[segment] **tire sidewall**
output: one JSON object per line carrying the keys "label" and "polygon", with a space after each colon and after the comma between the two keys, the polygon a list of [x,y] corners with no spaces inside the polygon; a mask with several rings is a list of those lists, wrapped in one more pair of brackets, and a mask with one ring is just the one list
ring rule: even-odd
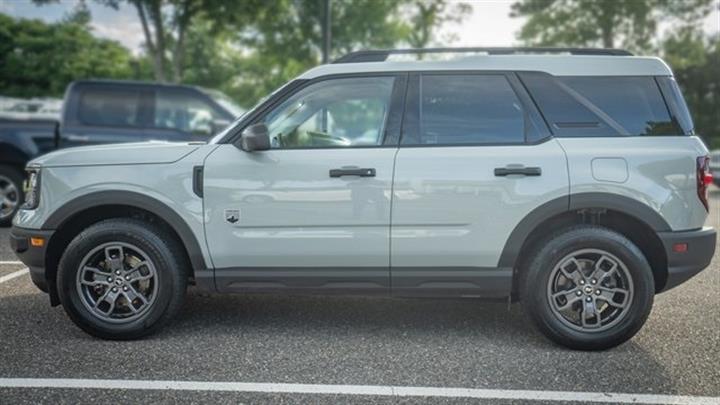
{"label": "tire sidewall", "polygon": [[[589,350],[604,349],[615,346],[631,338],[643,325],[651,310],[654,297],[654,280],[650,266],[640,250],[626,238],[608,229],[594,226],[574,229],[560,234],[553,238],[542,248],[531,262],[523,288],[523,295],[527,303],[525,307],[539,328],[554,341],[573,348]],[[626,267],[631,277],[634,289],[629,309],[622,320],[609,329],[597,332],[585,332],[576,330],[563,323],[551,310],[551,304],[547,294],[547,288],[552,271],[562,258],[582,248],[591,248],[604,250],[616,256]]]}
{"label": "tire sidewall", "polygon": [[4,176],[14,183],[18,194],[18,199],[17,204],[13,213],[9,217],[5,218],[0,218],[0,226],[6,226],[11,224],[13,218],[24,202],[25,197],[24,192],[24,177],[22,172],[10,166],[0,165],[0,175]]}
{"label": "tire sidewall", "polygon": [[[157,233],[136,224],[125,224],[119,227],[113,220],[96,224],[84,231],[71,242],[60,260],[57,280],[60,300],[64,308],[73,321],[85,331],[96,336],[109,339],[131,339],[147,334],[149,330],[161,321],[177,292],[183,284],[178,273],[174,269],[180,268],[166,245]],[[124,242],[138,247],[146,254],[155,267],[158,286],[157,295],[150,308],[141,317],[126,323],[113,323],[101,320],[85,307],[77,290],[76,282],[80,264],[84,257],[93,249],[101,245],[113,242]]]}

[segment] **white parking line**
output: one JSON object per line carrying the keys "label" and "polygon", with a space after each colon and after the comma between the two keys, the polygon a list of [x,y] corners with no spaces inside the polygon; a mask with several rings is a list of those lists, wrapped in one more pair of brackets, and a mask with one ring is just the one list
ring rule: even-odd
{"label": "white parking line", "polygon": [[0,261],[0,265],[9,265],[7,264],[14,265],[20,265],[24,264],[20,261]]}
{"label": "white parking line", "polygon": [[0,278],[0,284],[21,276],[28,273],[30,269],[26,268],[25,268],[20,270],[1,277]]}
{"label": "white parking line", "polygon": [[530,401],[566,401],[643,404],[668,404],[679,405],[683,404],[720,405],[720,397],[710,397],[643,394],[555,391],[456,388],[360,385],[327,385],[305,384],[220,382],[140,380],[78,379],[12,378],[0,378],[0,388],[36,388],[93,389],[154,390],[197,391],[302,394],[323,394],[365,396],[468,398],[483,399],[500,399]]}

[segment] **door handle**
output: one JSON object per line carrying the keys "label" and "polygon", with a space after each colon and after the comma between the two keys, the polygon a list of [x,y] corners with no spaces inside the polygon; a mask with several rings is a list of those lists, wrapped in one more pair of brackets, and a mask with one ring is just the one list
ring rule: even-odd
{"label": "door handle", "polygon": [[520,166],[516,167],[510,166],[506,166],[508,167],[496,168],[494,170],[494,175],[497,176],[519,175],[528,176],[540,176],[542,172],[541,167],[528,167]]}
{"label": "door handle", "polygon": [[360,168],[353,167],[349,168],[331,169],[329,172],[329,176],[332,178],[336,178],[344,176],[374,177],[375,177],[377,171],[373,168]]}

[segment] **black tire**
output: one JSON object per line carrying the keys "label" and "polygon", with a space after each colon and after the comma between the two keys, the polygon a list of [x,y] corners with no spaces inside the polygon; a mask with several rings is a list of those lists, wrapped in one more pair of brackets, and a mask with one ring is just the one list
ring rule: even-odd
{"label": "black tire", "polygon": [[[528,316],[543,334],[556,343],[573,349],[584,350],[602,350],[614,347],[633,337],[642,327],[651,311],[654,298],[654,280],[650,266],[640,249],[624,236],[607,228],[591,225],[579,225],[556,233],[540,243],[522,273],[520,289],[524,309]],[[608,329],[592,331],[580,325],[573,327],[570,322],[562,320],[562,315],[552,307],[550,289],[551,277],[554,270],[565,258],[584,249],[596,249],[608,252],[623,263],[631,280],[632,292],[627,299],[629,306],[624,309],[625,313],[613,324],[608,325]],[[585,297],[579,298],[581,307]]]}
{"label": "black tire", "polygon": [[[2,183],[8,182],[11,183],[16,191],[16,195],[14,195],[16,202],[14,209],[7,213],[0,212],[0,227],[4,227],[9,226],[12,222],[12,220],[15,215],[24,201],[24,176],[22,171],[14,167],[5,165],[0,165],[0,179],[2,179]],[[1,209],[5,209],[4,202]]]}
{"label": "black tire", "polygon": [[[144,221],[127,218],[119,218],[102,221],[87,228],[71,241],[60,260],[57,279],[60,300],[66,312],[75,324],[88,333],[99,338],[115,340],[135,339],[154,333],[178,313],[184,300],[189,272],[188,265],[183,259],[185,255],[180,244],[166,232],[159,227]],[[98,247],[111,243],[123,243],[138,247],[145,253],[153,264],[157,278],[157,287],[154,299],[140,317],[124,323],[109,322],[94,314],[83,302],[77,284],[79,268],[88,254]]]}

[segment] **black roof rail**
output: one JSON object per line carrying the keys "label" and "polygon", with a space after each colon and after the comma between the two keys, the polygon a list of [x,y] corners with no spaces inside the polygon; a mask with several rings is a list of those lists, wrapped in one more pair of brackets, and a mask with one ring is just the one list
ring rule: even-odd
{"label": "black roof rail", "polygon": [[368,50],[352,52],[340,57],[331,63],[347,63],[380,62],[386,61],[392,55],[410,55],[429,54],[452,53],[485,53],[489,55],[537,54],[552,53],[568,53],[572,55],[594,55],[617,56],[634,56],[628,51],[620,49],[602,48],[574,48],[552,47],[458,47],[456,48],[428,48],[406,49],[374,50]]}

